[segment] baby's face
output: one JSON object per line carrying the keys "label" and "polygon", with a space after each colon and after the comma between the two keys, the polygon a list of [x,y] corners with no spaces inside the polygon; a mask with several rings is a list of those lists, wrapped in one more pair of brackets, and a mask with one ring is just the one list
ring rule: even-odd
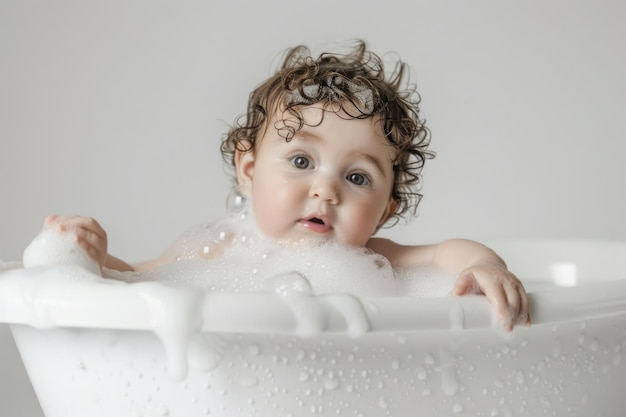
{"label": "baby's face", "polygon": [[[332,241],[351,246],[364,246],[370,238],[394,211],[396,206],[391,197],[394,178],[393,165],[395,150],[387,142],[375,118],[361,119],[351,119],[340,112],[325,111],[317,104],[304,109],[303,114],[307,124],[288,142],[275,128],[275,122],[287,115],[280,112],[270,120],[266,133],[256,144],[255,151],[242,154],[237,163],[238,182],[243,193],[251,198],[253,213],[260,230],[271,238],[293,242],[308,239],[323,241]],[[316,125],[323,114],[322,122]]]}

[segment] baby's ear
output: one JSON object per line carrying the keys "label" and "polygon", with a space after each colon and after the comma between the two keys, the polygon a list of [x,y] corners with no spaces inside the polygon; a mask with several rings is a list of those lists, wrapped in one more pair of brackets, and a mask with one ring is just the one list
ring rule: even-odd
{"label": "baby's ear", "polygon": [[395,214],[398,207],[398,202],[394,198],[390,198],[389,201],[373,234],[377,233],[380,228],[386,223],[393,214]]}
{"label": "baby's ear", "polygon": [[251,189],[253,177],[253,172],[255,160],[252,144],[250,141],[244,140],[238,144],[235,153],[235,164],[237,180],[240,192],[247,196],[251,195]]}

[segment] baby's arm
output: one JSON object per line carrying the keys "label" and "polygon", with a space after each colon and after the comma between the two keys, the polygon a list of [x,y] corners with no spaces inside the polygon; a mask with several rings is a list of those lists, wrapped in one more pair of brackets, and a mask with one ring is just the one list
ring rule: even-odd
{"label": "baby's arm", "polygon": [[133,266],[120,259],[108,254],[108,243],[107,234],[98,222],[92,218],[79,216],[59,216],[53,215],[46,218],[44,222],[44,228],[56,228],[59,233],[73,233],[75,241],[102,267],[123,272],[128,271],[135,271],[140,272],[154,269],[171,261],[168,255],[152,260],[143,262]]}
{"label": "baby's arm", "polygon": [[458,277],[453,290],[454,295],[475,294],[484,294],[493,305],[496,313],[503,322],[506,329],[510,331],[515,324],[530,325],[529,306],[528,300],[524,287],[518,278],[509,271],[505,263],[494,251],[479,243],[470,240],[458,239],[449,240],[436,245],[415,246],[401,245],[386,239],[372,238],[368,244],[369,248],[387,257],[395,268],[410,267],[429,264],[434,264],[438,266],[445,272]]}

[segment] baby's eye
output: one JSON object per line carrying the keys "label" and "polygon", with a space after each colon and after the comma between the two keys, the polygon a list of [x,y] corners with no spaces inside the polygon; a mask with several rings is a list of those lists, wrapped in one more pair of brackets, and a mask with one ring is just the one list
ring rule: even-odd
{"label": "baby's eye", "polygon": [[295,167],[299,169],[307,169],[311,167],[311,163],[309,159],[307,157],[301,156],[296,156],[291,159],[291,164]]}
{"label": "baby's eye", "polygon": [[358,186],[369,185],[369,181],[367,177],[365,175],[357,173],[351,173],[353,174],[349,174],[347,178],[349,182],[350,182]]}

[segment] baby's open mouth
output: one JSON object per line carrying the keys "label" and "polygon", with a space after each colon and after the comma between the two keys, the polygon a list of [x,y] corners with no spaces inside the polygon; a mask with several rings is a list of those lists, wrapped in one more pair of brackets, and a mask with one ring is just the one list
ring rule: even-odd
{"label": "baby's open mouth", "polygon": [[299,222],[303,227],[312,232],[317,233],[324,234],[329,232],[334,229],[326,218],[322,217],[311,217],[309,218],[302,218]]}

